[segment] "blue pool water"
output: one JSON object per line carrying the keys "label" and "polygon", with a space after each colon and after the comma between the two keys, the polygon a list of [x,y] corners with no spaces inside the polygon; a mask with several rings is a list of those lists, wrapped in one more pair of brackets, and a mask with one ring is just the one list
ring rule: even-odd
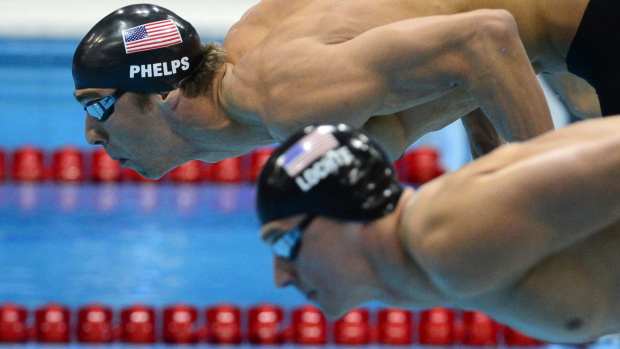
{"label": "blue pool water", "polygon": [[[254,210],[254,189],[252,184],[232,185],[118,184],[22,184],[9,182],[0,185],[0,302],[10,301],[22,304],[31,310],[48,302],[59,302],[74,309],[91,302],[103,303],[116,309],[135,303],[144,303],[160,308],[171,303],[184,302],[201,308],[221,302],[229,302],[244,307],[263,302],[275,302],[288,310],[305,302],[293,289],[276,289],[272,282],[272,255],[258,238],[258,223]],[[620,342],[612,341],[589,346],[593,348],[611,349],[620,348]],[[33,341],[18,347],[40,348],[49,347]],[[102,347],[133,348],[137,346],[114,343]],[[89,347],[72,342],[69,347]],[[560,345],[546,345],[550,348],[568,348]],[[168,347],[161,343],[149,347]],[[367,344],[367,349],[380,346]],[[252,347],[245,343],[240,347]],[[198,344],[203,347],[214,345]]]}
{"label": "blue pool water", "polygon": [[114,184],[110,185],[6,184],[0,187],[0,301],[9,300],[32,307],[52,300],[73,307],[95,301],[117,307],[137,302],[160,306],[175,302],[185,302],[199,306],[220,302],[231,302],[244,306],[265,301],[277,302],[285,306],[297,305],[304,300],[292,290],[278,290],[272,284],[272,256],[258,238],[258,223],[254,211],[254,191],[252,185],[210,185]]}

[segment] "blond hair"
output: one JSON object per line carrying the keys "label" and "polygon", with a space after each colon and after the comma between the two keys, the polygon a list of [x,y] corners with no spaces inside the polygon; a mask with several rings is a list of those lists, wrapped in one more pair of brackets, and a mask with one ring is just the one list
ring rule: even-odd
{"label": "blond hair", "polygon": [[218,43],[214,42],[210,42],[203,46],[203,61],[197,70],[185,84],[180,88],[185,97],[191,98],[207,92],[210,88],[216,72],[223,64],[226,58],[226,54],[222,46]]}

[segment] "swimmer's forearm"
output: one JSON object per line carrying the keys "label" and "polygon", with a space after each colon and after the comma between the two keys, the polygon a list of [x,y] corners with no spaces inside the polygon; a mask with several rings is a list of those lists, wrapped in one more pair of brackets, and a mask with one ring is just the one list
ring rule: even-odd
{"label": "swimmer's forearm", "polygon": [[[554,128],[545,96],[520,39],[514,18],[508,12],[500,10],[480,10],[461,14],[448,16],[423,17],[386,26],[379,33],[390,38],[383,40],[386,49],[378,52],[391,51],[392,55],[366,55],[373,66],[384,72],[389,85],[388,91],[394,91],[399,98],[421,97],[426,93],[444,93],[446,87],[462,85],[477,102],[500,135],[508,141],[527,140]],[[392,97],[383,97],[388,101],[394,101]],[[431,86],[433,92],[427,92]]]}
{"label": "swimmer's forearm", "polygon": [[501,137],[480,108],[478,108],[461,118],[462,123],[468,137],[472,158],[477,158],[490,152],[501,145],[505,144],[505,140]]}

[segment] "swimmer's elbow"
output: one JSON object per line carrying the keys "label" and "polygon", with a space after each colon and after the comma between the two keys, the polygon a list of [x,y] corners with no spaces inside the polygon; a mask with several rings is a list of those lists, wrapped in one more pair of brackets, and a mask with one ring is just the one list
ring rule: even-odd
{"label": "swimmer's elbow", "polygon": [[490,39],[502,41],[511,40],[515,38],[519,38],[517,25],[515,20],[511,13],[505,10],[480,10],[479,15],[476,34],[480,36],[484,36],[485,39]]}
{"label": "swimmer's elbow", "polygon": [[513,50],[518,50],[522,45],[517,26],[513,16],[508,11],[502,10],[481,10],[477,12],[473,20],[472,30],[464,33],[461,53],[467,63],[465,71],[466,76],[462,77],[465,81],[482,78],[477,74],[493,74],[489,70],[490,62],[498,61],[502,62],[514,54]]}

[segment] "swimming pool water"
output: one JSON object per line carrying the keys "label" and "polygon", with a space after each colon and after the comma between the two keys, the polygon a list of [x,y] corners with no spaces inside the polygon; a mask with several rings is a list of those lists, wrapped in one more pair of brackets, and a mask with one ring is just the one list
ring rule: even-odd
{"label": "swimming pool water", "polygon": [[10,300],[31,307],[51,300],[73,307],[95,301],[117,307],[137,302],[160,306],[181,301],[200,306],[227,301],[244,306],[263,301],[275,301],[288,307],[304,300],[292,290],[277,290],[272,284],[272,255],[258,238],[258,222],[254,212],[254,191],[252,185],[95,184],[68,185],[50,184],[6,184],[0,186],[0,301]]}
{"label": "swimming pool water", "polygon": [[[254,188],[252,184],[211,184],[189,185],[165,183],[77,184],[42,183],[36,184],[8,182],[0,185],[0,302],[11,301],[25,306],[31,310],[48,302],[57,302],[74,309],[91,302],[102,303],[116,309],[137,303],[145,303],[157,308],[182,301],[202,309],[213,304],[227,302],[245,307],[264,302],[272,302],[289,309],[304,303],[304,298],[292,289],[278,289],[273,286],[272,254],[258,239],[258,221],[254,211]],[[620,348],[620,342],[614,340],[604,343],[592,344],[591,348],[613,349]],[[115,348],[135,348],[135,345],[116,343],[104,346]],[[46,346],[32,341],[19,347],[41,348]],[[91,347],[83,344],[72,343],[68,347]],[[550,348],[567,348],[571,346],[546,345]],[[373,344],[363,347],[374,348],[381,345]],[[165,347],[163,343],[147,347]],[[201,342],[200,347],[213,346]],[[240,347],[252,347],[248,343]],[[286,348],[296,346],[287,343]]]}

